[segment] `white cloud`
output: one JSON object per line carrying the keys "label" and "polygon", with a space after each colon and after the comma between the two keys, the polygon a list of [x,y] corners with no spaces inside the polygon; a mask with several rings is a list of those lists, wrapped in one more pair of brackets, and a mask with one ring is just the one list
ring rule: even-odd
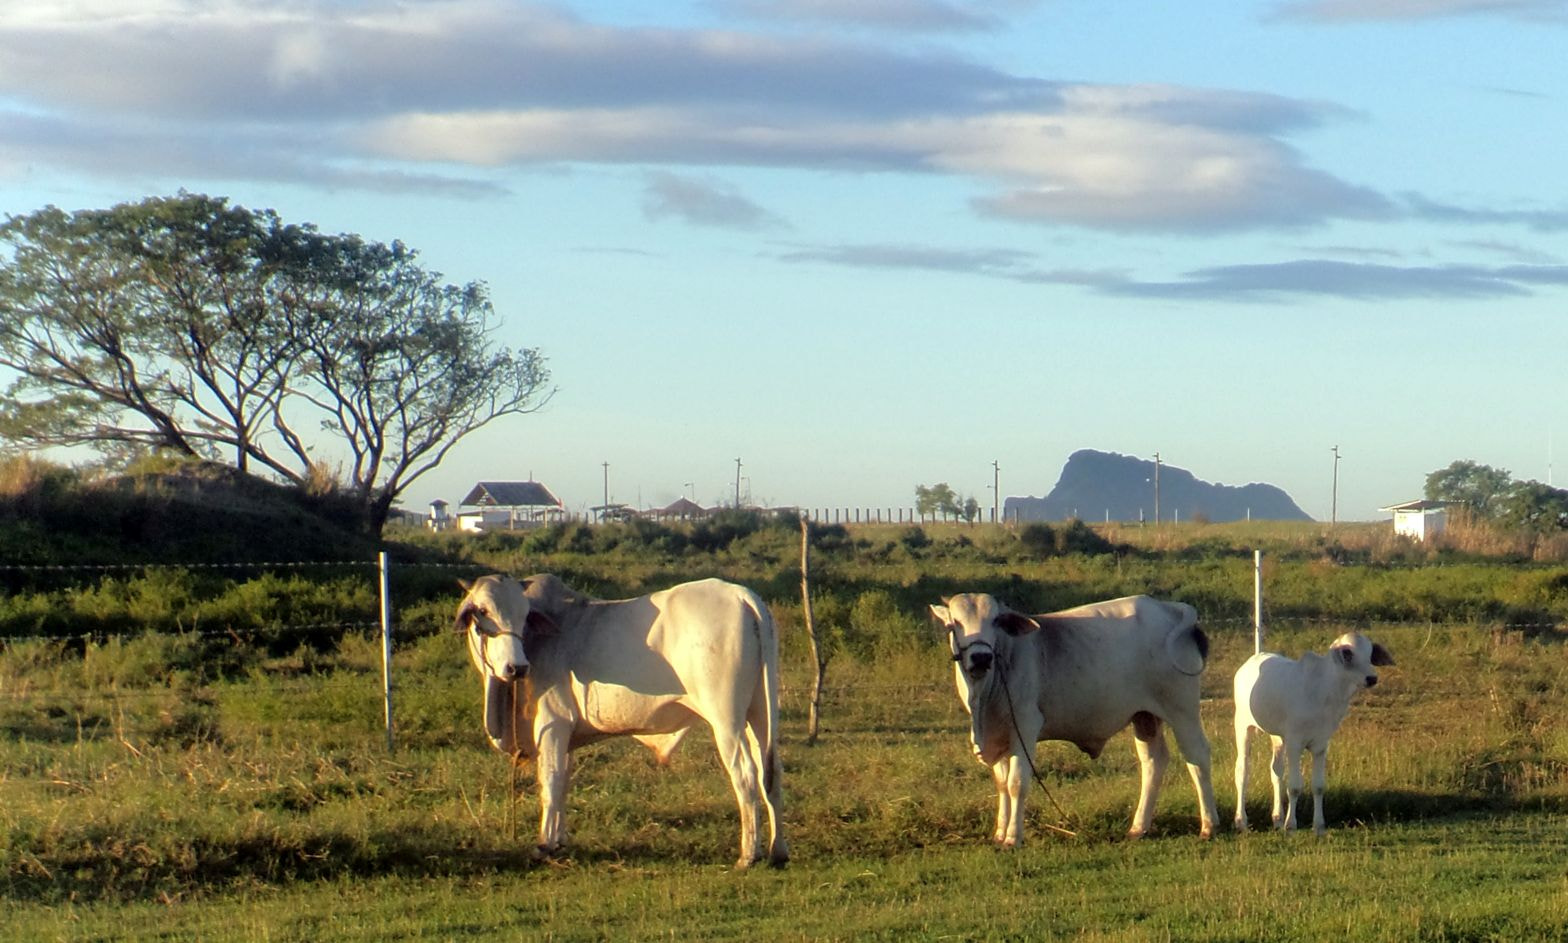
{"label": "white cloud", "polygon": [[[303,0],[280,6],[253,0],[206,3],[161,0],[124,9],[114,2],[45,3],[0,15],[0,102],[12,102],[6,158],[88,168],[102,163],[103,139],[125,142],[114,155],[119,173],[157,173],[205,164],[210,173],[344,185],[488,189],[464,172],[540,164],[616,163],[683,171],[746,166],[941,174],[972,180],[979,213],[1036,223],[1127,230],[1211,232],[1387,217],[1397,212],[1383,196],[1310,166],[1289,137],[1350,115],[1337,105],[1255,93],[1159,85],[1072,84],[1006,73],[949,55],[818,37],[592,24],[554,7],[486,0],[445,0],[411,5],[384,0]],[[1557,217],[1518,210],[1487,220],[1549,227]],[[1425,211],[1458,224],[1482,219],[1433,205]],[[888,4],[880,9],[907,11],[932,4]]]}

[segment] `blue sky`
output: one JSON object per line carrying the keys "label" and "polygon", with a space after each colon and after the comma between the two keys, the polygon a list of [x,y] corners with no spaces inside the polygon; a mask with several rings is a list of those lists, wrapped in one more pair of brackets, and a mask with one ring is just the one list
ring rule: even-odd
{"label": "blue sky", "polygon": [[1192,6],[1093,0],[706,0],[656,3],[369,0],[40,0],[0,7],[0,213],[101,207],[185,188],[378,241],[404,240],[449,281],[489,283],[504,345],[541,348],[559,391],[541,411],[484,429],[407,492],[407,506],[460,498],[475,480],[536,477],[576,509],[610,498],[636,505],[733,500],[738,457],[745,491],[760,504],[909,507],[915,486],[943,481],[989,507],[995,461],[1003,496],[1047,493],[1071,451],[1091,448],[1162,459],[1214,482],[1279,484],[1313,517],[1328,518],[1337,444],[1340,519],[1375,519],[1378,506],[1419,496],[1426,473],[1467,458],[1545,482],[1568,447],[1568,171],[1568,3],[1563,0],[1321,0]]}

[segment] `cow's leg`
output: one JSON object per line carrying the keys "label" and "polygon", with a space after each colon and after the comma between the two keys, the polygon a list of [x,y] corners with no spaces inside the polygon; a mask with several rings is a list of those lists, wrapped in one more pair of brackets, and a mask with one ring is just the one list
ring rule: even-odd
{"label": "cow's leg", "polygon": [[1141,786],[1139,800],[1128,835],[1133,838],[1141,837],[1148,832],[1152,825],[1155,807],[1169,759],[1169,749],[1162,732],[1162,724],[1159,718],[1147,712],[1138,712],[1133,719],[1134,738],[1141,771]]}
{"label": "cow's leg", "polygon": [[1195,787],[1200,810],[1200,837],[1206,839],[1211,837],[1217,825],[1217,809],[1211,774],[1211,750],[1198,716],[1194,713],[1191,717],[1170,717],[1168,722],[1185,761],[1189,775]]}
{"label": "cow's leg", "polygon": [[1248,741],[1251,723],[1239,722],[1235,725],[1236,755],[1234,771],[1234,778],[1236,790],[1236,809],[1234,819],[1234,825],[1237,831],[1247,831],[1249,826],[1245,805],[1246,792],[1249,773]]}
{"label": "cow's leg", "polygon": [[740,821],[740,854],[735,866],[740,869],[747,868],[759,858],[759,825],[760,811],[758,769],[746,736],[738,726],[725,726],[715,724],[713,730],[719,757],[729,775],[739,811]]}
{"label": "cow's leg", "polygon": [[565,725],[549,725],[539,733],[539,750],[536,762],[541,806],[541,816],[538,843],[539,853],[548,855],[557,851],[566,843],[565,815],[567,795],[571,771],[571,760],[569,750],[569,728]]}
{"label": "cow's leg", "polygon": [[1012,848],[1021,845],[1023,840],[1023,812],[1030,784],[1029,759],[1013,752],[1004,756],[992,765],[992,773],[997,792],[997,816],[993,840],[999,847]]}
{"label": "cow's leg", "polygon": [[1312,751],[1312,790],[1314,811],[1313,826],[1315,834],[1322,835],[1326,832],[1326,824],[1323,807],[1323,800],[1326,778],[1326,746]]}

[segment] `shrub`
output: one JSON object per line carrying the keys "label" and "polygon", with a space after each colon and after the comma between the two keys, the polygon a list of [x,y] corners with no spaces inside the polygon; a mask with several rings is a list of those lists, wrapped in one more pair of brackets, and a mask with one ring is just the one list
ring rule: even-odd
{"label": "shrub", "polygon": [[1036,555],[1043,557],[1055,554],[1057,545],[1055,533],[1049,525],[1044,523],[1030,523],[1023,526],[1019,532],[1019,540],[1022,545]]}

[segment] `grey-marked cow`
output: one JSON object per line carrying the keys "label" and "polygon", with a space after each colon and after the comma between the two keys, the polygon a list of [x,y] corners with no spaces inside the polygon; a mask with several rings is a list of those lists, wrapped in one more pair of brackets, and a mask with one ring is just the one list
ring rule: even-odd
{"label": "grey-marked cow", "polygon": [[1272,820],[1276,828],[1289,831],[1296,827],[1296,801],[1302,787],[1300,759],[1303,750],[1311,752],[1313,766],[1312,781],[1315,834],[1323,834],[1326,829],[1323,807],[1328,741],[1343,721],[1355,692],[1377,684],[1376,666],[1394,666],[1393,658],[1382,646],[1357,633],[1346,633],[1335,640],[1327,655],[1307,652],[1298,661],[1269,652],[1257,652],[1240,667],[1234,676],[1237,804],[1234,822],[1238,831],[1248,829],[1245,801],[1248,772],[1248,738],[1252,727],[1269,734],[1272,744],[1271,778],[1273,787]]}
{"label": "grey-marked cow", "polygon": [[1210,748],[1199,719],[1200,677],[1207,654],[1207,640],[1190,605],[1137,595],[1039,616],[1016,613],[988,594],[959,594],[930,609],[949,635],[958,693],[970,715],[972,745],[977,758],[991,769],[998,796],[994,841],[1006,848],[1020,843],[1036,742],[1044,739],[1067,741],[1096,758],[1113,735],[1132,724],[1143,785],[1128,835],[1138,838],[1149,830],[1169,754],[1161,724],[1170,724],[1198,794],[1202,838],[1211,836],[1217,817],[1210,772]]}
{"label": "grey-marked cow", "polygon": [[766,807],[770,834],[765,853],[771,864],[782,865],[789,857],[780,822],[782,765],[777,752],[779,693],[778,642],[775,624],[763,601],[747,588],[715,579],[687,583],[634,599],[602,602],[574,592],[552,574],[519,580],[493,574],[463,585],[468,593],[457,610],[456,629],[465,634],[471,658],[483,681],[485,730],[494,748],[514,758],[536,757],[542,813],[538,843],[545,854],[562,847],[571,749],[608,737],[629,734],[651,747],[662,764],[692,725],[702,720],[711,726],[719,754],[728,773],[740,811],[740,868],[761,859],[759,813]]}

